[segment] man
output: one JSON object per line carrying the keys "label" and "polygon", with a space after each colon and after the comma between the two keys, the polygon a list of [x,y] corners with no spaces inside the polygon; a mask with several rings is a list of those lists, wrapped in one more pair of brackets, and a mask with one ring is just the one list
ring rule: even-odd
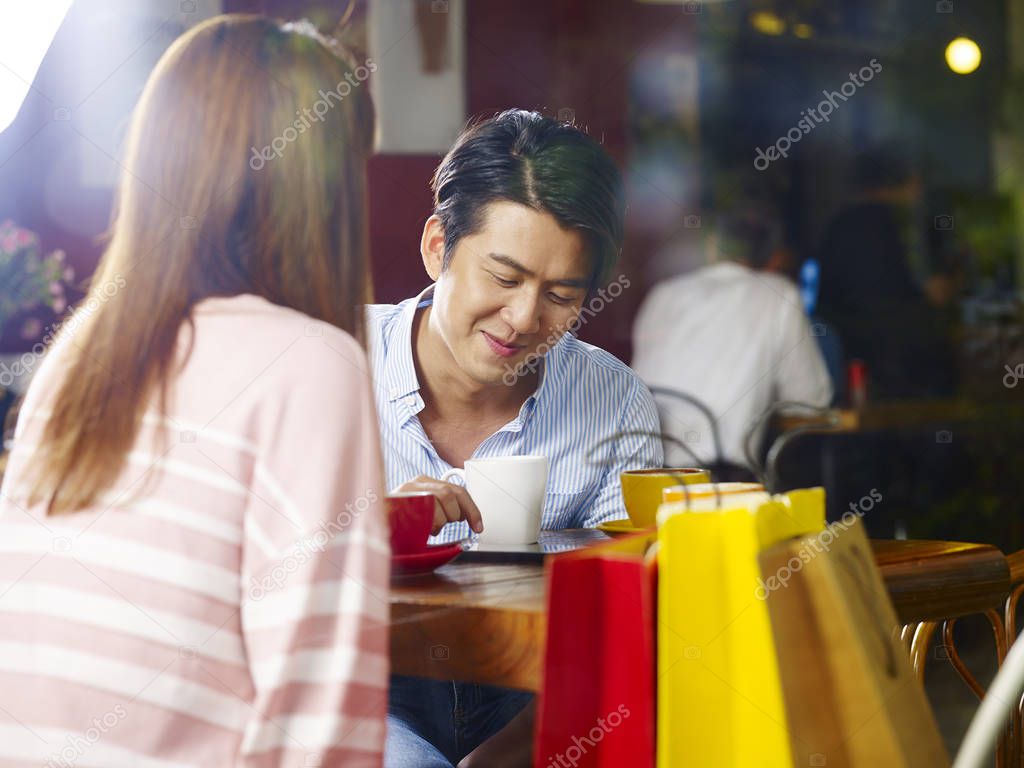
{"label": "man", "polygon": [[[867,148],[854,158],[855,196],[829,223],[820,246],[821,280],[820,313],[837,330],[846,356],[866,363],[868,397],[874,401],[954,397],[957,389],[957,366],[953,327],[957,320],[955,301],[956,280],[933,262],[932,247],[940,244],[925,237],[919,222],[923,189],[907,148],[889,142]],[[887,432],[859,437],[855,449],[840,455],[836,477],[848,479],[849,489],[839,486],[837,494],[868,484],[884,489],[888,503],[867,519],[870,532],[877,537],[899,536],[905,525],[901,516],[923,514],[958,492],[954,484],[956,455],[948,446],[922,434]],[[950,238],[953,221],[941,215],[934,220],[931,237]]]}
{"label": "man", "polygon": [[[708,265],[655,286],[643,303],[634,326],[634,369],[651,386],[677,390],[705,404],[716,421],[720,444],[715,446],[707,416],[691,405],[666,398],[659,409],[664,432],[685,443],[704,464],[719,458],[730,464],[745,466],[744,438],[759,415],[772,404],[785,399],[825,407],[832,398],[832,384],[795,286],[783,276],[770,273],[780,256],[778,227],[766,216],[754,208],[721,217],[708,240]],[[692,455],[673,445],[665,449],[670,465],[694,461]],[[758,445],[762,434],[755,434],[751,443]]]}
{"label": "man", "polygon": [[[571,332],[583,310],[594,311],[599,293],[621,249],[624,205],[621,178],[612,161],[597,144],[575,128],[524,110],[510,110],[464,131],[433,177],[434,213],[425,224],[419,249],[432,285],[419,295],[396,305],[379,305],[368,308],[369,338],[389,489],[433,492],[438,499],[434,542],[457,541],[483,529],[479,511],[464,488],[436,479],[472,457],[537,454],[549,457],[549,479],[542,520],[544,529],[586,527],[625,517],[619,480],[621,470],[662,465],[656,410],[650,393],[630,369],[608,353],[576,339]],[[529,765],[534,704],[529,694],[491,687],[392,677],[385,764],[392,767]]]}
{"label": "man", "polygon": [[[928,272],[923,253],[918,255],[919,269],[912,269],[916,230],[914,216],[921,192],[920,182],[900,147],[884,145],[862,152],[855,160],[857,199],[839,212],[827,227],[820,250],[821,276],[820,313],[837,328],[847,356],[866,361],[872,397],[878,400],[926,396],[949,397],[955,393],[955,360],[945,311],[952,298],[953,280],[941,273],[933,273],[919,283],[914,272]],[[945,226],[941,216],[936,225]]]}

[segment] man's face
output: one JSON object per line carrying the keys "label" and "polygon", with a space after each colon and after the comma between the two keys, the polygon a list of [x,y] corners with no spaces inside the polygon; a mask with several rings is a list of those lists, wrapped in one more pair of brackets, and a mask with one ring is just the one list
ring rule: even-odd
{"label": "man's face", "polygon": [[545,354],[558,340],[579,313],[590,277],[590,261],[585,253],[583,239],[577,231],[563,229],[553,216],[510,202],[497,202],[487,206],[480,231],[462,238],[455,247],[448,270],[441,272],[436,256],[427,256],[431,238],[424,236],[424,257],[432,277],[436,280],[431,325],[438,329],[458,368],[479,385],[511,384],[517,365]]}

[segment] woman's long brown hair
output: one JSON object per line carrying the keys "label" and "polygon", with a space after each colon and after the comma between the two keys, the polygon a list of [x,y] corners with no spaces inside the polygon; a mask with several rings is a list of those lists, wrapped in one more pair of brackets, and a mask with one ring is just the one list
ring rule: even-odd
{"label": "woman's long brown hair", "polygon": [[373,115],[366,80],[370,70],[305,25],[285,25],[259,16],[233,15],[214,18],[187,32],[168,49],[150,76],[131,123],[110,238],[85,303],[96,310],[58,340],[63,376],[35,459],[36,473],[31,503],[45,502],[51,515],[89,507],[116,480],[137,437],[145,411],[156,401],[166,414],[167,388],[177,371],[176,345],[183,322],[190,321],[193,306],[204,298],[252,293],[341,328],[362,340],[362,305],[368,298],[364,165],[372,143]]}

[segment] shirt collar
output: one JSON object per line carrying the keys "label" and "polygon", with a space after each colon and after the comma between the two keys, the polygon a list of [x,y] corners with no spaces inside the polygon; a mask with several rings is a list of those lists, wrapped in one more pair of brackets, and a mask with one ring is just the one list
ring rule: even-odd
{"label": "shirt collar", "polygon": [[414,362],[412,331],[416,313],[419,308],[429,306],[433,299],[433,283],[416,296],[405,301],[388,345],[390,353],[386,359],[386,378],[388,385],[387,397],[392,402],[416,392],[420,389]]}
{"label": "shirt collar", "polygon": [[555,385],[552,380],[557,377],[557,368],[565,351],[565,346],[568,342],[567,338],[570,334],[566,332],[542,359],[539,369],[538,384],[537,388],[526,400],[524,407],[528,406],[532,409]]}

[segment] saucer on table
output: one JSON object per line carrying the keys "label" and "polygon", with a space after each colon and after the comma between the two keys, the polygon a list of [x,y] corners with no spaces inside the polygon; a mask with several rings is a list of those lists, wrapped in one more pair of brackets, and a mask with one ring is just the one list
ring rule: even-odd
{"label": "saucer on table", "polygon": [[462,541],[458,543],[428,546],[423,552],[392,555],[392,572],[405,574],[429,572],[449,562],[462,553],[464,548]]}
{"label": "saucer on table", "polygon": [[629,518],[625,519],[607,521],[598,525],[597,529],[610,535],[626,535],[638,533],[647,529],[637,528]]}

